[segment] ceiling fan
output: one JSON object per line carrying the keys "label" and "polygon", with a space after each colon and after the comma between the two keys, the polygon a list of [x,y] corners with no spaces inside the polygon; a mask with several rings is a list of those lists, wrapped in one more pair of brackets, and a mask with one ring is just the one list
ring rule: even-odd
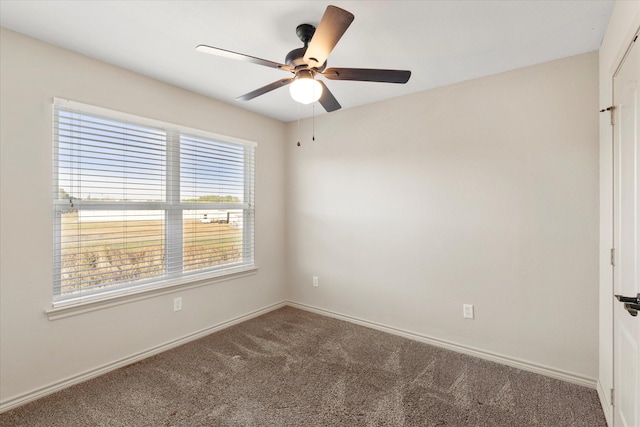
{"label": "ceiling fan", "polygon": [[323,81],[315,79],[316,75],[320,75],[329,80],[340,80],[363,81],[406,84],[411,75],[411,71],[400,70],[353,68],[327,68],[327,58],[354,19],[354,14],[335,6],[328,6],[317,28],[309,24],[301,24],[296,29],[296,34],[303,43],[304,47],[295,49],[288,53],[283,64],[206,45],[199,45],[195,48],[198,51],[287,71],[295,76],[277,81],[238,97],[238,100],[247,101],[281,87],[290,85],[291,97],[300,103],[307,104],[318,101],[327,112],[332,112],[342,107],[326,86]]}

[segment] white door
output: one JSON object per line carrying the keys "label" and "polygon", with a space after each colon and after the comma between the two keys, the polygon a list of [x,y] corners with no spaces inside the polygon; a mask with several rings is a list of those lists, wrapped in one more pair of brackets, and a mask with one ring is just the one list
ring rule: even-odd
{"label": "white door", "polygon": [[640,41],[637,35],[620,67],[614,76],[614,221],[614,244],[615,250],[614,291],[620,302],[614,302],[614,427],[640,427],[640,267],[640,92],[639,88],[640,72]]}

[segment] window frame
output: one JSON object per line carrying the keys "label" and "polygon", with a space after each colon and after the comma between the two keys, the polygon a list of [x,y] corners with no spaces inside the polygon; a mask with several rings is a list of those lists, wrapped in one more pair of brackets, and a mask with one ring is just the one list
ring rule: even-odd
{"label": "window frame", "polygon": [[[50,319],[69,316],[68,309],[81,307],[82,312],[93,307],[101,308],[102,303],[112,304],[118,300],[137,299],[174,291],[176,287],[194,287],[256,273],[255,258],[255,153],[257,146],[255,142],[108,109],[54,97],[52,108],[53,128],[53,195],[53,264],[52,309],[46,311]],[[76,111],[81,114],[92,114],[109,119],[163,130],[166,138],[165,160],[166,164],[165,186],[166,193],[163,201],[108,201],[73,199],[61,199],[59,195],[59,138],[56,126],[57,109]],[[164,272],[162,276],[111,285],[74,296],[61,294],[62,215],[70,204],[77,210],[126,211],[151,210],[164,212]],[[244,160],[243,181],[244,198],[241,202],[183,202],[180,197],[181,177],[181,135],[206,139],[243,148]],[[184,213],[190,210],[241,210],[243,214],[242,233],[243,245],[242,260],[228,265],[196,272],[184,271],[183,235]],[[181,263],[177,267],[169,262],[177,253]]]}

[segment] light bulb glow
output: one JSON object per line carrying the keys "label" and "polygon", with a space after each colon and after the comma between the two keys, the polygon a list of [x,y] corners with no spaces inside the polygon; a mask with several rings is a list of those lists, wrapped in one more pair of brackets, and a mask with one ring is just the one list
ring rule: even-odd
{"label": "light bulb glow", "polygon": [[293,99],[298,102],[304,104],[309,104],[315,102],[321,97],[323,89],[320,83],[311,77],[306,77],[300,78],[300,77],[290,84],[290,93]]}

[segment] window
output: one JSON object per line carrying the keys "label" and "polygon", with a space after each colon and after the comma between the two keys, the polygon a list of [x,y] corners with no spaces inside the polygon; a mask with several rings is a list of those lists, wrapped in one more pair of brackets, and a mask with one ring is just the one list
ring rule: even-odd
{"label": "window", "polygon": [[254,268],[254,143],[195,130],[64,100],[56,99],[54,103],[54,283],[53,288],[54,302],[92,300],[245,271]]}

